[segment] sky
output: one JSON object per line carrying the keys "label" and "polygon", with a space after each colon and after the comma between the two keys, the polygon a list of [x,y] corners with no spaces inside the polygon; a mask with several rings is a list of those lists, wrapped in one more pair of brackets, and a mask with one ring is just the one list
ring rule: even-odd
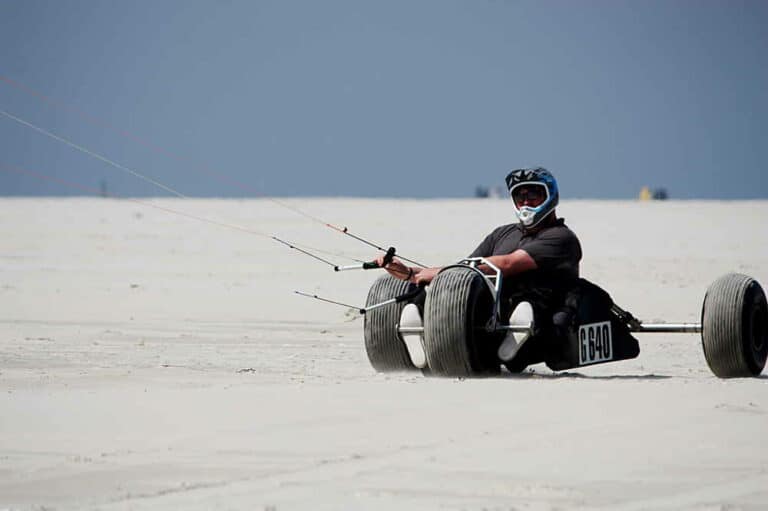
{"label": "sky", "polygon": [[[768,199],[768,1],[601,0],[474,1],[432,0],[262,1],[131,0],[0,0],[0,110],[116,163],[117,168],[5,115],[0,115],[0,195],[89,195],[106,186],[108,192],[125,196],[167,196],[173,190],[186,196],[235,197],[257,196],[472,197],[477,186],[498,186],[510,169],[542,164],[558,178],[562,198],[634,198],[642,186],[667,188],[671,198]],[[166,187],[135,177],[126,168]]]}

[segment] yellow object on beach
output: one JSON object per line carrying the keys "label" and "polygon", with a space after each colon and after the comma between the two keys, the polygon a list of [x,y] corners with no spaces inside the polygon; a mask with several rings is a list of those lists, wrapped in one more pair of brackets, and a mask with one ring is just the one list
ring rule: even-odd
{"label": "yellow object on beach", "polygon": [[650,189],[646,186],[643,186],[639,194],[639,200],[644,201],[646,201],[651,200],[652,196]]}

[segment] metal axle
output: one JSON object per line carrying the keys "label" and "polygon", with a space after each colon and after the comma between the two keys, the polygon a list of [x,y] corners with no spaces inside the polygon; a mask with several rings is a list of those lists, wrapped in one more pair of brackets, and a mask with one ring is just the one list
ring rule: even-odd
{"label": "metal axle", "polygon": [[[702,329],[701,323],[640,323],[637,325],[628,325],[631,332],[644,333],[700,333]],[[496,325],[494,331],[508,331],[520,333],[531,333],[530,327],[518,325]],[[398,331],[402,334],[422,334],[424,331],[424,327],[402,327],[398,326]]]}
{"label": "metal axle", "polygon": [[630,332],[647,333],[702,333],[702,325],[699,323],[640,323],[639,325],[629,326]]}

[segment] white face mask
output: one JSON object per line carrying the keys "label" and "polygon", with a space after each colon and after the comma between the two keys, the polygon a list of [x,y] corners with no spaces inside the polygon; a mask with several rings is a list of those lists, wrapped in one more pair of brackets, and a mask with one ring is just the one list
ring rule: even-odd
{"label": "white face mask", "polygon": [[531,227],[534,221],[536,214],[538,208],[531,208],[527,206],[524,206],[520,208],[516,208],[516,213],[519,219],[523,225],[527,227]]}

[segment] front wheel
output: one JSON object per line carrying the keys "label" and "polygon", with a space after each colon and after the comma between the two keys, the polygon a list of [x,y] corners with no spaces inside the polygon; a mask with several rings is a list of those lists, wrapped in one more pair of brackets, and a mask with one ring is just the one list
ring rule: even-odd
{"label": "front wheel", "polygon": [[[401,313],[405,303],[396,303],[372,310],[366,313],[364,319],[364,335],[366,352],[369,360],[374,369],[379,372],[407,371],[416,369],[411,360],[397,329]],[[370,288],[366,302],[366,307],[402,295],[407,291],[409,284],[387,274],[378,278]]]}
{"label": "front wheel", "polygon": [[478,271],[465,267],[457,266],[447,268],[439,273],[433,281],[428,292],[425,307],[425,331],[424,343],[428,365],[433,375],[459,377],[498,373],[500,364],[495,352],[497,343],[493,343],[493,336],[483,329],[494,313],[494,299],[485,279]]}

